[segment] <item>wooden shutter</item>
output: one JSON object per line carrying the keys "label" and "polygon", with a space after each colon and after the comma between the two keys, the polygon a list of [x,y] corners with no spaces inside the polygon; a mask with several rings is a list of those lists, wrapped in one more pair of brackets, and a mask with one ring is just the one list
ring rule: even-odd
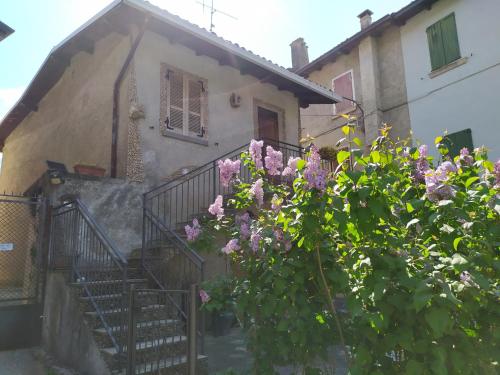
{"label": "wooden shutter", "polygon": [[473,142],[472,138],[471,129],[466,129],[461,131],[449,134],[444,137],[443,142],[447,145],[449,152],[449,156],[454,157],[459,155],[461,149],[465,147],[472,153],[473,149]]}
{"label": "wooden shutter", "polygon": [[441,27],[441,32],[443,40],[443,46],[446,64],[450,63],[460,58],[460,52],[458,38],[456,23],[455,19],[455,15],[456,14],[452,13],[440,21]]}
{"label": "wooden shutter", "polygon": [[460,58],[460,51],[455,18],[455,14],[452,13],[434,24],[427,28],[427,34],[432,70],[438,69]]}
{"label": "wooden shutter", "polygon": [[203,86],[202,82],[190,79],[188,81],[188,125],[189,133],[194,133],[200,136],[202,129],[202,98]]}
{"label": "wooden shutter", "polygon": [[177,72],[170,70],[168,75],[169,99],[168,128],[171,130],[177,130],[181,132],[183,131],[183,108],[184,104],[183,97],[183,78],[182,73]]}
{"label": "wooden shutter", "polygon": [[[348,98],[354,99],[353,82],[352,72],[350,71],[343,74],[333,80],[333,91],[339,95]],[[353,103],[348,100],[344,100],[334,105],[334,113],[339,114],[343,113],[353,107]]]}

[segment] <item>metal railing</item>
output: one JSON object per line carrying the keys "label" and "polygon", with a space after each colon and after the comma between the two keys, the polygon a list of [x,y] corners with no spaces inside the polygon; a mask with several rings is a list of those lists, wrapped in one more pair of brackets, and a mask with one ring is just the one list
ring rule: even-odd
{"label": "metal railing", "polygon": [[51,234],[50,239],[49,266],[53,269],[65,269],[71,271],[71,281],[77,284],[83,288],[82,300],[87,303],[95,310],[96,316],[108,334],[113,345],[119,354],[123,353],[127,320],[126,310],[128,305],[127,294],[127,261],[91,216],[87,208],[79,199],[52,208]]}
{"label": "metal railing", "polygon": [[132,286],[129,296],[129,311],[127,351],[128,358],[127,363],[127,375],[139,373],[171,373],[193,375],[197,373],[199,347],[197,323],[196,317],[198,308],[197,286],[193,285],[187,290],[136,289]]}

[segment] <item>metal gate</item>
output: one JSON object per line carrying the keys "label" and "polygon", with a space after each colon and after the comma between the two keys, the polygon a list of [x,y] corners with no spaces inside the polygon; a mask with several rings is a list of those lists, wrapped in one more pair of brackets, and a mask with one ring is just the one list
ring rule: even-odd
{"label": "metal gate", "polygon": [[44,207],[42,198],[2,194],[0,198],[0,338],[0,350],[10,349],[34,345],[38,343],[40,335],[42,308],[42,293],[44,269],[44,250],[43,229]]}

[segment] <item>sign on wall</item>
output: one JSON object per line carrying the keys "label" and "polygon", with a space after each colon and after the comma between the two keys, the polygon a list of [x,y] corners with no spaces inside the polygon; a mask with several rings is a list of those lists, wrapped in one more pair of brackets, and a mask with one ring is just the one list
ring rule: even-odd
{"label": "sign on wall", "polygon": [[12,251],[14,248],[14,244],[12,243],[0,243],[0,251]]}

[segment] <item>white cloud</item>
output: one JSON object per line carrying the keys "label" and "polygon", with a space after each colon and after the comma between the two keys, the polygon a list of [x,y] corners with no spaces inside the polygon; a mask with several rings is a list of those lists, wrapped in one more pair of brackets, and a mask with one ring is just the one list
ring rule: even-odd
{"label": "white cloud", "polygon": [[0,119],[2,119],[12,107],[21,96],[24,91],[26,87],[20,86],[21,87],[5,88],[0,88]]}

